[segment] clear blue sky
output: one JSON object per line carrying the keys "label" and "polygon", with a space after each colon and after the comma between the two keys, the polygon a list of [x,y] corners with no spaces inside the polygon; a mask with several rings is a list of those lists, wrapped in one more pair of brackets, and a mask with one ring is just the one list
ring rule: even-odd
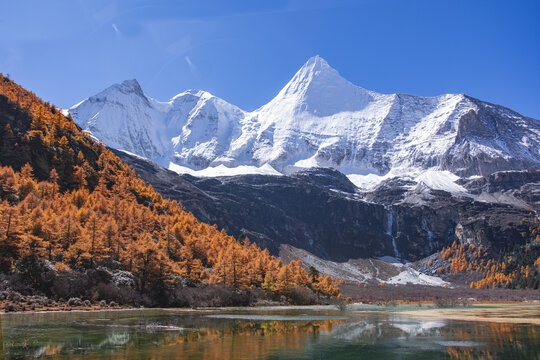
{"label": "clear blue sky", "polygon": [[332,0],[324,1],[264,0],[228,1],[192,0],[156,1],[134,0],[110,1],[93,0],[39,1],[4,1],[0,3],[0,70],[43,98],[63,107],[68,107],[114,83],[137,77],[147,95],[163,101],[189,88],[206,90],[246,110],[253,110],[270,100],[309,57],[319,54],[350,81],[365,88],[385,93],[397,92],[430,96],[445,93],[465,93],[480,99],[507,106],[523,114],[540,119],[540,1],[454,0]]}

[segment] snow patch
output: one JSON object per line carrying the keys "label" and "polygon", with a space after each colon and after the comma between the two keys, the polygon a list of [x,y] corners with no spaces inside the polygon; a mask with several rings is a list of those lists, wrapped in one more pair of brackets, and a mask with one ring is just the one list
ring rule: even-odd
{"label": "snow patch", "polygon": [[354,185],[363,190],[371,190],[384,181],[390,178],[388,175],[366,174],[368,175],[350,174],[346,176]]}
{"label": "snow patch", "polygon": [[362,190],[367,191],[372,190],[383,182],[390,179],[395,178],[416,182],[417,184],[424,185],[433,190],[442,190],[456,194],[468,192],[465,188],[455,183],[460,177],[446,170],[442,171],[435,167],[427,169],[413,168],[406,168],[398,167],[393,169],[384,175],[379,175],[374,173],[364,174],[356,174],[350,173],[346,175],[353,184]]}
{"label": "snow patch", "polygon": [[169,165],[169,170],[173,171],[179,174],[187,174],[198,177],[207,177],[230,176],[253,174],[268,175],[281,176],[282,174],[274,169],[270,164],[265,164],[261,167],[249,166],[244,165],[230,168],[222,164],[215,167],[209,167],[202,170],[194,170],[187,167],[181,166],[171,162]]}
{"label": "snow patch", "polygon": [[[287,245],[282,247],[282,250],[293,251],[286,256],[301,260],[307,266],[312,266],[317,269],[320,273],[343,279],[349,281],[365,283],[371,281],[393,284],[415,284],[435,286],[443,286],[448,284],[441,279],[436,277],[423,274],[410,267],[409,263],[404,264],[394,257],[388,256],[376,259],[351,259],[346,262],[336,262],[322,259],[304,250]],[[392,267],[386,266],[383,262],[389,263]]]}
{"label": "snow patch", "polygon": [[385,281],[388,284],[413,284],[435,286],[444,286],[449,284],[438,277],[428,275],[421,273],[414,269],[408,266],[404,266],[405,270],[399,274]]}
{"label": "snow patch", "polygon": [[441,171],[430,169],[425,171],[415,179],[418,183],[422,183],[432,189],[437,190],[442,190],[453,193],[466,193],[467,191],[465,188],[455,183],[459,178],[458,176],[448,171]]}

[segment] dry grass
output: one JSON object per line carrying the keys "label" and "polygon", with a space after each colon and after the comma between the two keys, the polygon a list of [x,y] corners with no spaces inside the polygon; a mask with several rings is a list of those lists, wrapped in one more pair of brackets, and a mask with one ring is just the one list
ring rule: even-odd
{"label": "dry grass", "polygon": [[434,320],[446,319],[451,320],[474,321],[481,321],[507,323],[524,323],[540,325],[540,304],[496,304],[491,303],[487,304],[477,304],[468,308],[434,309],[403,310],[395,312],[397,313],[421,319]]}

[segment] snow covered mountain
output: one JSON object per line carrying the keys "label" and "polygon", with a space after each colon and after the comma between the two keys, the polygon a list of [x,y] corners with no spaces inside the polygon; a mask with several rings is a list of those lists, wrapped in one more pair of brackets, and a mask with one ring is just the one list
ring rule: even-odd
{"label": "snow covered mountain", "polygon": [[361,88],[344,79],[319,56],[314,56],[304,65],[274,99],[254,112],[246,112],[204,91],[187,91],[177,95],[167,102],[159,102],[145,95],[135,79],[112,86],[68,109],[78,124],[108,145],[151,159],[178,172],[205,176],[250,173],[280,174],[293,172],[299,168],[330,167],[343,171],[358,186],[368,188],[392,176],[407,176],[437,187],[441,182],[446,189],[456,178],[490,174],[496,171],[540,167],[540,122],[503,107],[480,101],[462,94],[453,94],[429,97],[394,94],[381,94]]}
{"label": "snow covered mountain", "polygon": [[240,131],[238,121],[246,114],[236,107],[204,91],[187,91],[177,95],[167,102],[159,102],[145,95],[136,80],[127,80],[120,84],[116,84],[70,108],[69,112],[81,127],[103,141],[106,145],[131,152],[163,164],[181,154],[197,169],[208,165],[208,159],[215,157],[224,152],[226,144],[234,134]]}

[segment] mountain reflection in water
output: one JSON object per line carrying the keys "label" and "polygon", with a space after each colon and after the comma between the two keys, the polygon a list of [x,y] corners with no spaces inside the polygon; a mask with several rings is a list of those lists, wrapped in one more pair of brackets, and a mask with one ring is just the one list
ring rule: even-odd
{"label": "mountain reflection in water", "polygon": [[398,358],[402,359],[443,358],[457,359],[480,358],[531,359],[540,357],[539,326],[507,323],[421,320],[394,314],[390,311],[370,312],[351,311],[343,313],[330,309],[244,310],[188,311],[152,310],[82,313],[14,314],[0,316],[0,354],[9,359],[24,356],[69,359],[203,359],[307,359]]}

